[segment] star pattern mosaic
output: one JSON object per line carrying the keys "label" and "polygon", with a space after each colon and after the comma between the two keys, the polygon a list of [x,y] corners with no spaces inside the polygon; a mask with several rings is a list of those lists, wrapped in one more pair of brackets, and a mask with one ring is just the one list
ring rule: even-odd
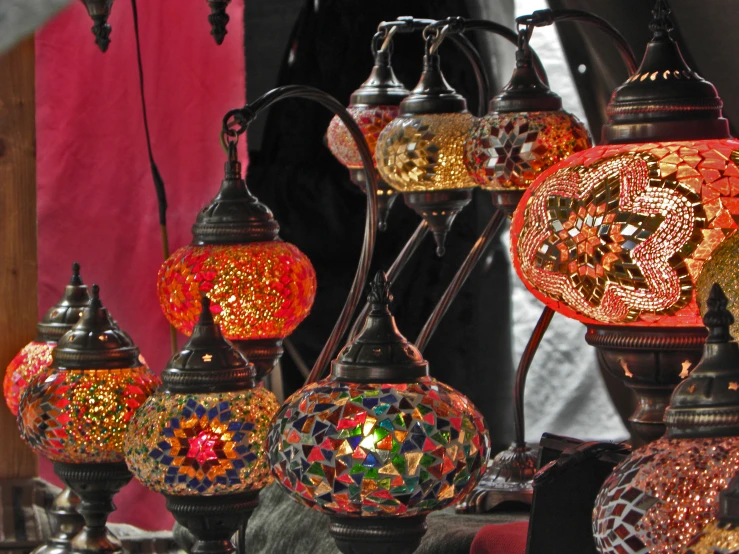
{"label": "star pattern mosaic", "polygon": [[583,124],[574,116],[563,111],[504,113],[493,112],[478,120],[465,145],[465,163],[470,174],[480,186],[493,190],[524,189],[530,186],[540,173],[576,152],[584,150],[591,146],[591,140]]}
{"label": "star pattern mosaic", "polygon": [[159,385],[159,379],[145,366],[123,369],[59,370],[35,377],[21,397],[18,420],[21,436],[34,451],[54,462],[77,463],[99,463],[120,462],[124,460],[123,440],[130,421],[136,411]]}
{"label": "star pattern mosaic", "polygon": [[417,383],[388,385],[341,383],[329,379],[310,385],[289,399],[275,418],[268,437],[269,460],[278,481],[302,504],[328,513],[363,516],[412,516],[443,508],[457,502],[477,483],[485,469],[490,449],[490,439],[482,417],[466,397],[431,378],[423,378]]}
{"label": "star pattern mosaic", "polygon": [[228,494],[261,489],[272,481],[264,447],[269,423],[279,406],[273,394],[262,386],[245,391],[190,395],[158,393],[150,397],[134,417],[126,438],[126,460],[130,470],[141,483],[152,490],[173,495],[211,495]]}
{"label": "star pattern mosaic", "polygon": [[41,373],[45,373],[52,361],[52,352],[57,343],[32,341],[25,346],[13,359],[6,369],[3,385],[4,396],[9,409],[13,415],[17,416],[20,397],[35,376]]}
{"label": "star pattern mosaic", "polygon": [[673,554],[683,552],[688,542],[714,520],[718,509],[718,493],[727,488],[729,482],[739,469],[739,437],[703,439],[660,439],[634,451],[630,457],[616,467],[604,484],[596,500],[593,516],[593,531],[599,554]]}
{"label": "star pattern mosaic", "polygon": [[[399,106],[351,106],[346,109],[360,128],[374,159],[376,143],[380,133],[399,114]],[[327,132],[328,147],[341,164],[349,168],[363,168],[361,157],[354,141],[346,127],[337,115],[332,119]]]}
{"label": "star pattern mosaic", "polygon": [[[578,153],[544,172],[526,192],[512,222],[511,249],[514,265],[529,290],[543,302],[564,315],[587,323],[680,326],[702,326],[695,291],[696,283],[706,262],[719,245],[739,228],[739,153],[739,141],[732,139],[598,146]],[[594,259],[564,267],[589,249],[604,254],[601,265]],[[617,204],[596,193],[607,189]],[[609,265],[617,258],[625,264]],[[614,238],[625,238],[623,243],[612,242]],[[613,225],[604,219],[611,214]],[[588,218],[598,226],[597,233]],[[566,207],[558,213],[556,206]]]}

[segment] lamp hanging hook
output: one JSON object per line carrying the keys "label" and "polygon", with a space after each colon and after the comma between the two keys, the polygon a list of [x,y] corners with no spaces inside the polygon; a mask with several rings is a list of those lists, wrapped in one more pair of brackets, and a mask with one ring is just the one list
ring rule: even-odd
{"label": "lamp hanging hook", "polygon": [[383,41],[378,53],[385,52],[390,48],[393,37],[398,30],[398,26],[394,26],[387,30]]}
{"label": "lamp hanging hook", "polygon": [[424,31],[424,37],[427,41],[429,54],[435,54],[449,32],[450,28],[450,25],[446,25],[440,29],[434,28],[429,29],[428,26]]}

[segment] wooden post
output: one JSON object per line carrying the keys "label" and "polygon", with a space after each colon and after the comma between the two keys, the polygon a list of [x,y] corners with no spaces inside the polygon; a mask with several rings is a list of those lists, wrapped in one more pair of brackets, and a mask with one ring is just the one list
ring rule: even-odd
{"label": "wooden post", "polygon": [[[32,36],[19,44],[14,49],[0,56],[0,367],[4,368],[20,349],[34,338],[37,319],[37,270],[35,134],[35,79],[34,40]],[[0,479],[33,477],[37,474],[37,458],[20,439],[15,418],[2,401],[0,408],[0,441],[3,445],[0,457]]]}

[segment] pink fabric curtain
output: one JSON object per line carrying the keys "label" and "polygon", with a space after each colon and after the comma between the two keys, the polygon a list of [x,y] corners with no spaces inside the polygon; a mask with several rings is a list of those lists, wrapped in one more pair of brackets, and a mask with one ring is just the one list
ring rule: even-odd
{"label": "pink fabric curtain", "polygon": [[[81,262],[84,282],[100,284],[102,300],[118,323],[133,337],[152,368],[159,373],[170,356],[168,327],[156,299],[155,280],[162,258],[156,198],[149,170],[139,95],[131,5],[128,0],[116,0],[109,22],[113,27],[109,52],[101,54],[90,31],[92,23],[81,2],[75,2],[36,34],[39,309],[41,314],[59,297],[73,261]],[[218,141],[221,119],[226,110],[244,104],[243,0],[234,0],[228,9],[231,19],[224,44],[218,48],[210,34],[206,0],[159,0],[138,2],[147,99],[154,153],[168,191],[170,246],[173,251],[191,240],[190,227],[198,210],[215,194],[223,174],[224,155]],[[117,510],[111,520],[128,523],[147,529],[167,529],[173,524],[161,496],[150,492],[134,481],[116,497]],[[41,476],[58,483],[48,462],[41,461]]]}

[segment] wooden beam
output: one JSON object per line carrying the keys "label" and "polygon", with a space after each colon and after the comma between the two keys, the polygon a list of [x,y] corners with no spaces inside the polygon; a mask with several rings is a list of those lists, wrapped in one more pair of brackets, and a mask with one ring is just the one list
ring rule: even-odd
{"label": "wooden beam", "polygon": [[[17,45],[14,49],[0,56],[0,367],[4,367],[24,345],[34,338],[37,313],[36,161],[35,150],[35,80],[34,39],[32,37]],[[0,440],[3,446],[0,458],[0,479],[33,477],[37,474],[37,458],[20,439],[15,418],[3,403],[0,410]]]}

